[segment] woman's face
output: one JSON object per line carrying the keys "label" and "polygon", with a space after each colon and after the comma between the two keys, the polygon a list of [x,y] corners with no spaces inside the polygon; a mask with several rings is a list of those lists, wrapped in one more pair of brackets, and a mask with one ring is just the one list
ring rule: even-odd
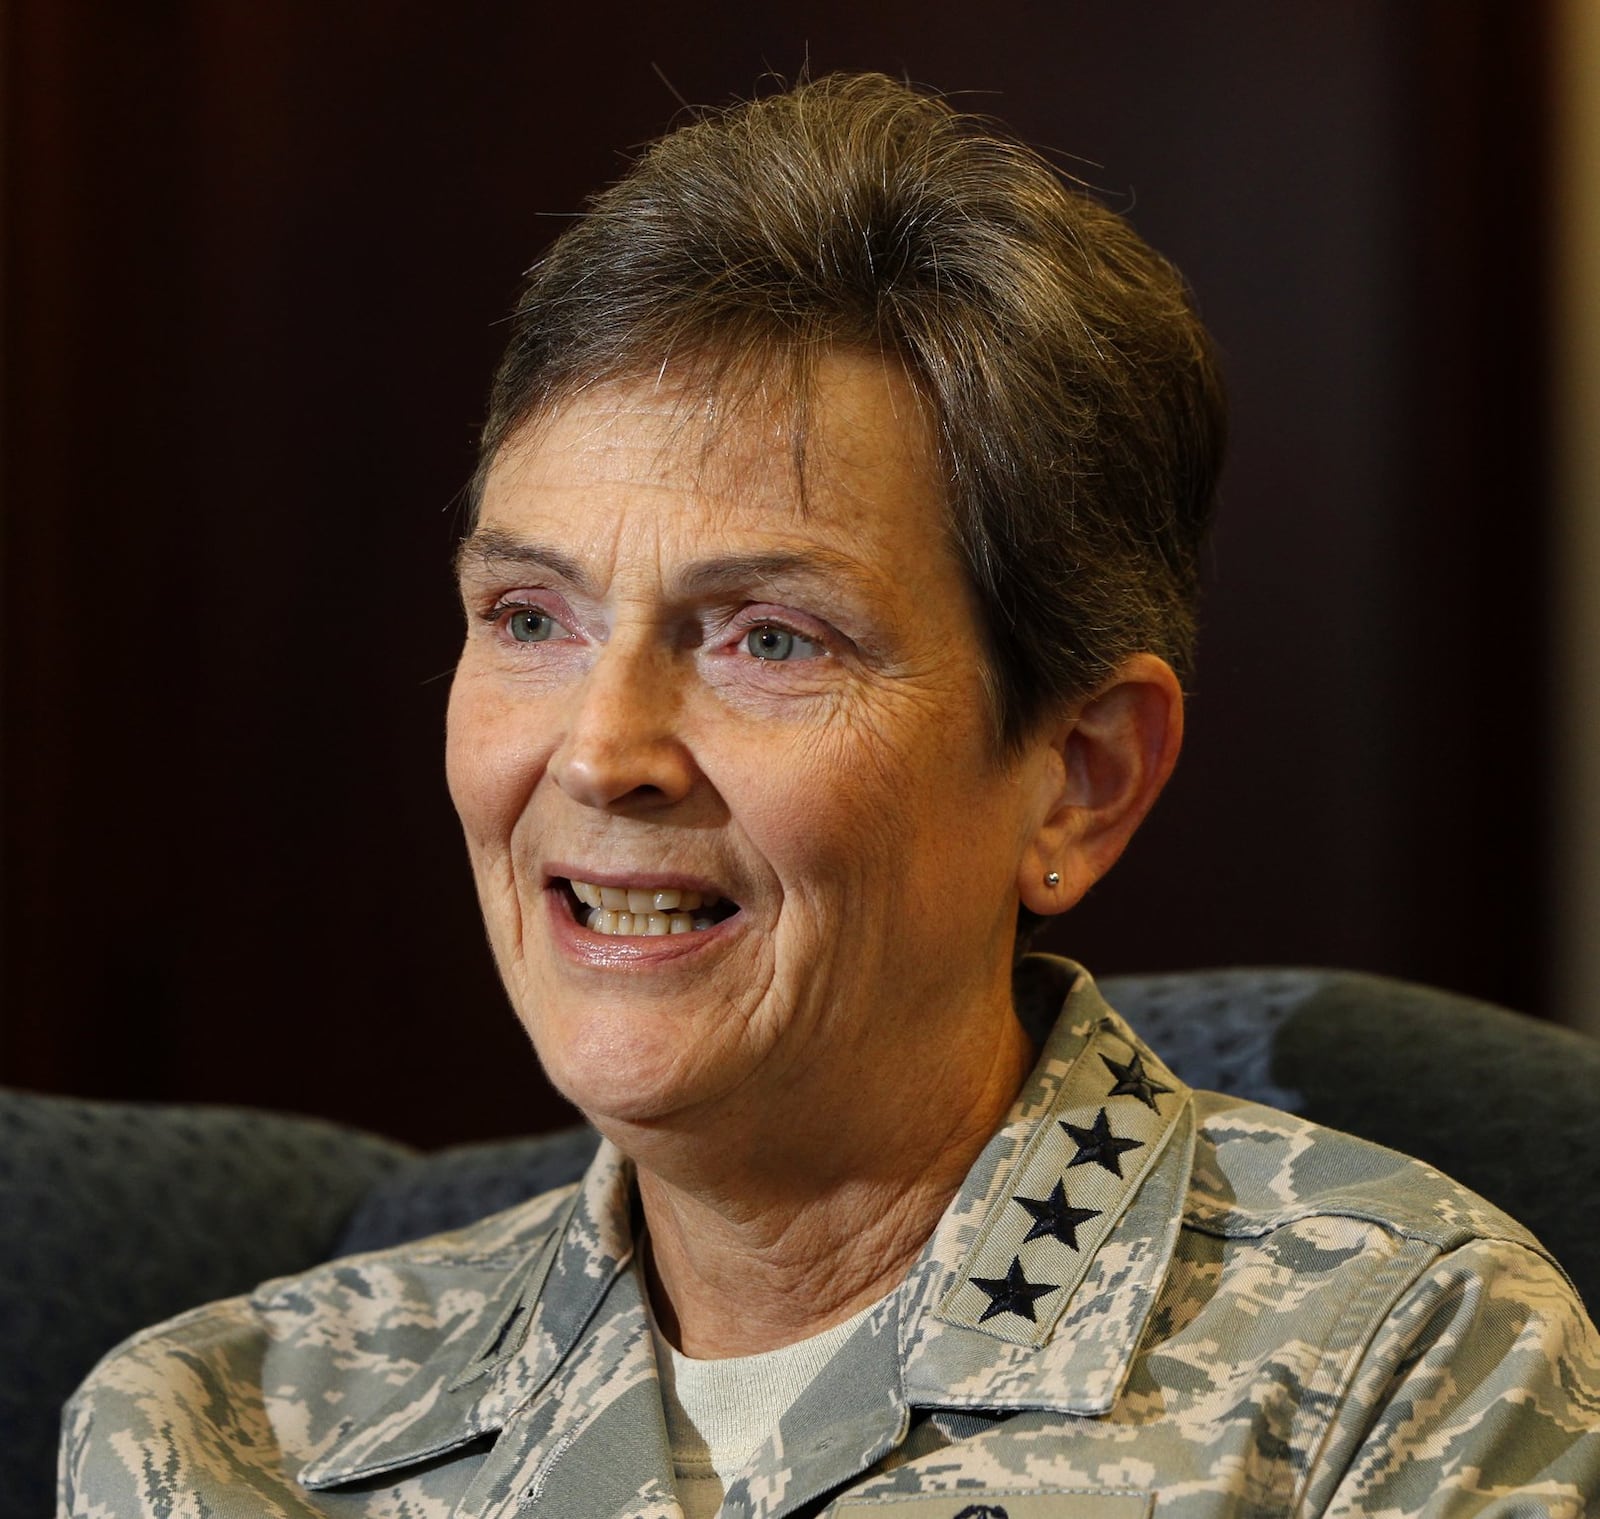
{"label": "woman's face", "polygon": [[936,1040],[948,1061],[992,1059],[995,1017],[1009,1018],[1009,976],[1019,863],[1044,814],[1051,755],[1041,744],[1014,761],[994,756],[974,602],[947,540],[933,450],[910,384],[877,360],[836,355],[825,362],[810,422],[804,494],[780,415],[754,404],[712,426],[703,406],[663,386],[591,389],[505,446],[488,477],[479,527],[460,558],[468,631],[450,702],[448,768],[495,954],[511,998],[555,1084],[599,1124],[693,1121],[694,1116],[871,1101],[874,1084],[898,1079],[910,1041]]}

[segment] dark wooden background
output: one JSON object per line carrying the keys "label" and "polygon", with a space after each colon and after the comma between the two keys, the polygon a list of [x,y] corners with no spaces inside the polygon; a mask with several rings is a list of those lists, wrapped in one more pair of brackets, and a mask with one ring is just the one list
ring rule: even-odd
{"label": "dark wooden background", "polygon": [[960,92],[1076,166],[1188,272],[1225,351],[1237,417],[1187,756],[1172,790],[1124,862],[1054,940],[1103,972],[1233,963],[1335,963],[1420,978],[1547,1013],[1546,816],[1544,352],[1545,22],[1542,4],[1406,0],[1033,0],[562,5],[391,0],[8,0],[3,11],[3,600],[4,968],[0,1082],[83,1094],[236,1101],[328,1114],[424,1143],[525,1131],[562,1120],[495,983],[441,774],[442,718],[458,623],[446,566],[482,396],[520,269],[635,145],[669,124],[674,96],[714,103],[755,88],[763,71],[875,67]]}

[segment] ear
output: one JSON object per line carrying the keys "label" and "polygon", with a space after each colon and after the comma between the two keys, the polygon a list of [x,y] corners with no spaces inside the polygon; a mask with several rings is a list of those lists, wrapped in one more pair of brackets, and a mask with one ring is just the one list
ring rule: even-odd
{"label": "ear", "polygon": [[[1022,904],[1041,916],[1061,913],[1074,905],[1117,860],[1170,777],[1182,745],[1184,696],[1172,667],[1154,654],[1142,653],[1125,660],[1095,694],[1047,727],[1041,739],[1048,749],[1042,821],[1021,862],[1018,886]],[[1061,879],[1053,886],[1048,879],[1052,872]]]}

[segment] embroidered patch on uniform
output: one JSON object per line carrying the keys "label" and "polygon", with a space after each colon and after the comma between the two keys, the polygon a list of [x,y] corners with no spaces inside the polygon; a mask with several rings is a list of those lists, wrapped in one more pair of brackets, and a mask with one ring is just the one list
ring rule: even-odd
{"label": "embroidered patch on uniform", "polygon": [[1161,1153],[1179,1115],[1186,1110],[1187,1091],[1170,1071],[1109,1023],[1098,1028],[1067,1070],[1048,1118],[1037,1127],[1010,1174],[1006,1191],[995,1198],[936,1314],[942,1322],[976,1329],[1013,1344],[1035,1346],[1047,1341],[1101,1245],[1117,1223]]}
{"label": "embroidered patch on uniform", "polygon": [[973,1277],[970,1283],[989,1295],[990,1303],[980,1316],[982,1322],[1001,1313],[1010,1313],[1036,1323],[1034,1304],[1038,1298],[1060,1290],[1056,1284],[1030,1284],[1024,1276],[1020,1260],[1014,1257],[1006,1277],[997,1279]]}
{"label": "embroidered patch on uniform", "polygon": [[1077,1145],[1077,1152],[1068,1163],[1070,1168],[1086,1164],[1097,1164],[1119,1178],[1123,1175],[1120,1155],[1143,1146],[1143,1141],[1116,1136],[1112,1133],[1106,1109],[1102,1106],[1093,1124],[1087,1127],[1061,1121],[1063,1128]]}
{"label": "embroidered patch on uniform", "polygon": [[1058,1239],[1075,1251],[1079,1249],[1076,1232],[1079,1225],[1099,1216],[1098,1210],[1072,1207],[1068,1202],[1063,1181],[1058,1180],[1047,1199],[1037,1199],[1018,1196],[1012,1200],[1030,1214],[1034,1222],[1024,1239],[1024,1243],[1040,1238],[1047,1237]]}
{"label": "embroidered patch on uniform", "polygon": [[960,1489],[936,1493],[894,1493],[871,1497],[847,1496],[823,1512],[827,1519],[948,1519],[1145,1519],[1151,1512],[1154,1495],[1130,1489],[1077,1489],[1035,1490],[995,1489]]}
{"label": "embroidered patch on uniform", "polygon": [[1173,1093],[1174,1088],[1152,1078],[1146,1071],[1141,1053],[1135,1050],[1126,1063],[1112,1060],[1108,1055],[1102,1055],[1103,1062],[1117,1079],[1110,1091],[1109,1096],[1131,1095],[1158,1113],[1157,1095]]}

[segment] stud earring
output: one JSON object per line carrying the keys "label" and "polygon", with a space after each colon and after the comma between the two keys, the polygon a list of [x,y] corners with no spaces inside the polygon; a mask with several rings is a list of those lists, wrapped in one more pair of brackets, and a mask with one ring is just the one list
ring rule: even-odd
{"label": "stud earring", "polygon": [[1055,871],[1049,871],[1045,877],[1045,882],[1047,886],[1053,888],[1058,887],[1061,883],[1061,877],[1059,873]]}

